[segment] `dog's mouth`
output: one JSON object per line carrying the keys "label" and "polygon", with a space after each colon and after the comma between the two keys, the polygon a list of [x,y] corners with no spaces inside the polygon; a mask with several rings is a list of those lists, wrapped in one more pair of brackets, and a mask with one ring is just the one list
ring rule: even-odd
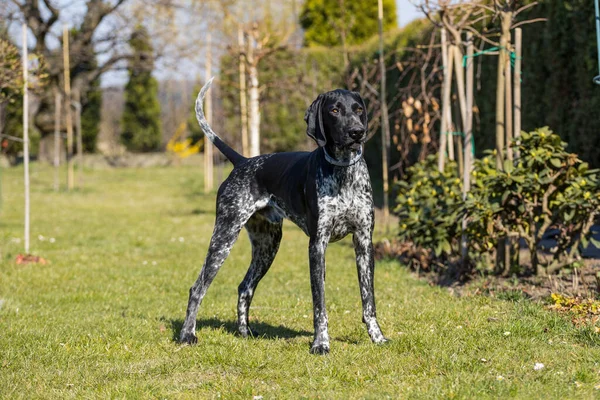
{"label": "dog's mouth", "polygon": [[362,147],[363,143],[363,142],[359,140],[356,140],[351,142],[346,146],[350,149],[353,150],[358,150]]}

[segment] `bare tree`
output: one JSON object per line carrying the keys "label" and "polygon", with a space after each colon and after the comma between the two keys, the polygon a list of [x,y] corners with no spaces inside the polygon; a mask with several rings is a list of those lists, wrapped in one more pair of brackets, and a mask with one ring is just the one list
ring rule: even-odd
{"label": "bare tree", "polygon": [[[63,68],[60,51],[60,24],[69,21],[72,25],[70,32],[71,75],[73,92],[78,91],[81,95],[81,104],[84,108],[87,103],[87,95],[92,83],[109,70],[125,68],[125,63],[131,55],[127,42],[131,29],[140,18],[151,18],[155,21],[153,33],[154,40],[162,44],[155,47],[157,58],[171,51],[180,51],[182,47],[173,43],[175,25],[168,21],[173,18],[173,12],[165,12],[183,7],[176,0],[172,1],[151,0],[150,4],[136,0],[109,0],[79,1],[84,5],[82,14],[68,17],[66,12],[67,8],[73,9],[73,2],[61,3],[54,0],[10,0],[9,4],[2,12],[1,17],[16,21],[26,22],[35,42],[34,51],[47,59],[50,86],[60,91]],[[40,104],[33,122],[42,134],[39,156],[42,160],[51,161],[53,152],[52,135],[54,128],[54,90],[49,90],[40,96]],[[70,103],[71,99],[65,99],[66,103]]]}

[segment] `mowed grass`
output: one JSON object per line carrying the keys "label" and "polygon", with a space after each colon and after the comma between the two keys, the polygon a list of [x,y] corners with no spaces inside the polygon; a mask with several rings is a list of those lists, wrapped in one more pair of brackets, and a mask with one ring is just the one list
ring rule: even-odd
{"label": "mowed grass", "polygon": [[[34,163],[32,170],[32,252],[49,260],[49,264],[15,265],[15,256],[23,251],[22,234],[22,168],[3,170],[3,202],[0,220],[0,394],[1,398],[254,398],[433,398],[600,398],[600,339],[592,330],[576,328],[565,318],[527,301],[508,302],[484,297],[456,298],[443,289],[426,285],[393,261],[376,263],[376,294],[380,324],[392,342],[382,347],[371,344],[361,320],[361,308],[351,240],[347,239],[328,248],[326,293],[333,353],[325,357],[308,354],[312,335],[312,308],[307,259],[307,237],[293,225],[286,222],[282,246],[271,270],[258,287],[249,318],[260,337],[245,340],[235,335],[237,288],[250,262],[249,242],[244,232],[209,290],[198,316],[198,345],[185,347],[175,341],[185,314],[188,292],[200,269],[214,224],[215,195],[203,195],[202,171],[194,167],[85,171],[83,187],[73,192],[52,192],[52,169]],[[542,370],[534,370],[535,363],[544,363]]]}

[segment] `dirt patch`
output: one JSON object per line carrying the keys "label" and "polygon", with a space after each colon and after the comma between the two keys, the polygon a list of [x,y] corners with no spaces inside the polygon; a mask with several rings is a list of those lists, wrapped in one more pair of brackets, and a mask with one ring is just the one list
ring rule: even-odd
{"label": "dirt patch", "polygon": [[[585,260],[583,267],[575,269],[562,271],[556,275],[519,277],[484,276],[474,277],[462,282],[453,282],[445,285],[451,293],[460,296],[469,296],[481,294],[507,299],[526,298],[536,300],[546,299],[554,293],[560,293],[569,297],[592,298],[600,298],[600,278],[597,274],[600,270],[600,260]],[[440,280],[437,274],[427,273],[420,276],[433,285],[438,285]]]}
{"label": "dirt patch", "polygon": [[[564,269],[556,274],[541,276],[503,276],[483,275],[476,272],[464,273],[458,270],[448,269],[445,265],[432,264],[429,251],[415,248],[412,244],[395,241],[384,240],[375,244],[375,259],[395,259],[406,265],[410,264],[415,266],[412,270],[419,278],[427,281],[430,285],[446,287],[453,294],[459,296],[471,296],[480,294],[509,299],[525,298],[532,299],[542,299],[549,298],[552,293],[559,293],[570,297],[593,298],[600,298],[600,259],[588,258],[583,260],[583,266],[576,269]],[[528,255],[524,250],[520,261],[525,262]]]}

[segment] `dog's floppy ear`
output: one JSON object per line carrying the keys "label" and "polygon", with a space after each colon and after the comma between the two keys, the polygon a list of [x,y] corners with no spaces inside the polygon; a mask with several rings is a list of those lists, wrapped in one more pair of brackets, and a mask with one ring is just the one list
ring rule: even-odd
{"label": "dog's floppy ear", "polygon": [[326,142],[326,138],[323,126],[322,115],[322,107],[324,99],[324,95],[320,94],[317,98],[308,108],[305,114],[304,119],[307,124],[307,128],[306,132],[308,136],[315,140],[317,144],[321,147],[325,146]]}
{"label": "dog's floppy ear", "polygon": [[365,132],[368,132],[368,115],[367,108],[361,96],[358,92],[353,92],[362,108],[363,108],[363,112],[360,117],[362,123],[365,129]]}

